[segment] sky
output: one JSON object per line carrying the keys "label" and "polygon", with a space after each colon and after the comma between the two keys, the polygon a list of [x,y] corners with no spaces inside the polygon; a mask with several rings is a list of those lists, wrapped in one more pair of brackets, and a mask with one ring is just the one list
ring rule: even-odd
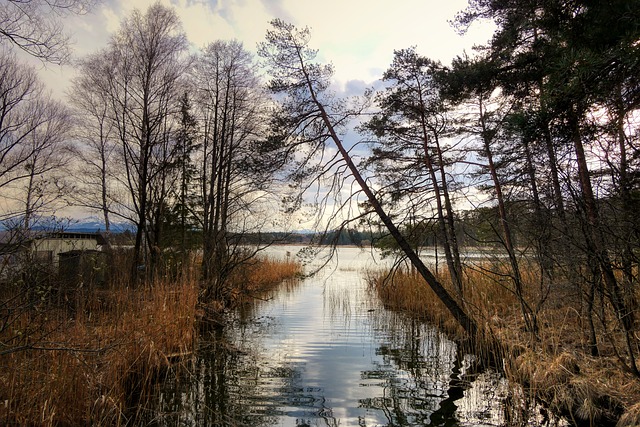
{"label": "sky", "polygon": [[[255,52],[257,43],[263,40],[271,19],[280,18],[299,27],[308,26],[312,32],[311,47],[319,49],[318,60],[332,63],[335,68],[335,84],[337,88],[353,94],[370,85],[381,77],[384,70],[391,64],[394,49],[402,49],[415,46],[419,53],[447,64],[455,56],[472,50],[472,45],[487,42],[493,29],[490,25],[474,24],[466,35],[460,36],[448,23],[456,14],[467,6],[467,0],[397,0],[393,2],[378,0],[160,0],[162,4],[173,7],[180,18],[193,50],[197,50],[216,40],[238,39],[249,52]],[[64,26],[72,40],[75,57],[80,58],[106,46],[112,33],[118,30],[121,21],[135,9],[144,11],[157,0],[101,0],[87,15],[65,17]],[[41,76],[57,97],[63,98],[74,72],[72,66],[59,66],[39,63],[38,67]]]}
{"label": "sky", "polygon": [[[474,24],[465,35],[458,34],[450,24],[456,13],[465,9],[467,0],[324,0],[159,0],[163,5],[175,8],[194,53],[213,41],[235,39],[241,41],[247,50],[254,53],[259,42],[263,41],[271,20],[278,18],[302,28],[306,26],[311,30],[310,47],[318,49],[318,60],[323,63],[332,63],[335,71],[332,89],[338,95],[361,95],[365,88],[374,86],[392,62],[394,50],[416,47],[418,53],[447,64],[456,56],[466,52],[470,54],[474,45],[487,43],[494,29],[491,24]],[[96,0],[97,4],[87,14],[65,16],[63,21],[64,27],[71,39],[75,58],[82,58],[107,46],[111,35],[119,29],[120,23],[136,9],[143,12],[158,0]],[[75,74],[72,64],[61,66],[46,64],[32,58],[25,58],[38,68],[39,74],[54,96],[64,102],[72,78]],[[313,227],[314,220],[310,220],[298,228]],[[348,198],[350,189],[346,186],[343,197]],[[86,214],[75,213],[70,216],[86,216]]]}

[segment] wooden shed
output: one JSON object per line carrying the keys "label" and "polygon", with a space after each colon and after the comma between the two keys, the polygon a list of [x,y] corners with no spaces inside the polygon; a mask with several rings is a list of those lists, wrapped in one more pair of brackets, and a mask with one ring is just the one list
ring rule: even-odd
{"label": "wooden shed", "polygon": [[47,232],[35,236],[31,241],[30,247],[33,252],[34,258],[39,261],[52,264],[53,266],[57,267],[60,259],[59,255],[62,253],[78,251],[99,251],[107,243],[103,235],[98,233],[64,232]]}
{"label": "wooden shed", "polygon": [[107,259],[107,253],[96,250],[73,250],[65,252],[58,253],[59,276],[66,287],[102,285],[106,282],[108,268]]}

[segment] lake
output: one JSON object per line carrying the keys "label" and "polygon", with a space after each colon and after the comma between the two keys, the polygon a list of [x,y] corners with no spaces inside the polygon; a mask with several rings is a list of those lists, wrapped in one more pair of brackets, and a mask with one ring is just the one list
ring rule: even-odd
{"label": "lake", "polygon": [[[489,370],[474,372],[473,355],[463,353],[457,345],[433,327],[402,314],[386,310],[368,289],[365,277],[367,269],[382,268],[386,262],[368,250],[342,247],[319,273],[292,286],[284,286],[251,306],[230,315],[230,325],[223,329],[203,333],[199,352],[187,366],[187,371],[165,383],[150,421],[155,425],[284,426],[497,426],[505,423],[503,402],[509,390],[507,383],[499,373]],[[269,255],[276,257],[295,256],[300,247],[284,246],[269,249]],[[305,268],[310,272],[322,263],[322,257],[317,257]]]}

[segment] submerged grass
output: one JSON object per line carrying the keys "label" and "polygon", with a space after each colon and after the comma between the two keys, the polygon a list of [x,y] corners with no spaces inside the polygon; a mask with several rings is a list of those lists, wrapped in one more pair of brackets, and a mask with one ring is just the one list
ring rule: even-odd
{"label": "submerged grass", "polygon": [[[13,318],[8,305],[0,305],[5,323],[0,332],[0,425],[125,425],[134,423],[163,376],[183,368],[182,364],[196,347],[198,336],[197,319],[199,284],[197,269],[191,268],[177,279],[162,278],[134,288],[120,282],[103,289],[83,290],[76,293],[73,303],[39,304],[28,310],[17,310]],[[247,277],[236,286],[258,292],[296,274],[299,266],[263,258],[246,270]],[[30,332],[31,338],[20,338],[20,331],[33,331],[36,324],[39,333]],[[19,339],[20,345],[8,346]]]}
{"label": "submerged grass", "polygon": [[[540,282],[533,269],[525,269],[527,300],[544,301],[538,313],[539,332],[535,335],[526,331],[518,300],[510,289],[507,275],[487,274],[488,271],[497,271],[495,266],[477,264],[475,268],[466,270],[464,297],[460,302],[479,324],[482,336],[496,339],[486,339],[487,347],[498,341],[501,345],[499,353],[504,356],[501,367],[512,382],[520,385],[531,396],[539,400],[556,414],[562,414],[577,425],[616,425],[620,427],[637,425],[640,418],[640,381],[621,368],[614,345],[623,346],[612,332],[605,338],[606,330],[598,329],[600,356],[590,356],[584,323],[584,309],[575,290],[559,287],[550,290],[548,295],[539,286]],[[421,277],[412,271],[370,272],[368,280],[387,307],[405,311],[436,324],[450,334],[462,338],[463,331]],[[478,355],[495,353],[496,348],[473,348]],[[445,273],[437,278],[455,294]]]}

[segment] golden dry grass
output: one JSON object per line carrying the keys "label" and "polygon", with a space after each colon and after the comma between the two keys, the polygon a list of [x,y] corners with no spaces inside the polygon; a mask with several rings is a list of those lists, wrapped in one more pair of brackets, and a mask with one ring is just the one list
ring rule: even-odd
{"label": "golden dry grass", "polygon": [[[153,283],[132,288],[123,283],[113,284],[109,288],[83,292],[75,297],[72,309],[50,304],[16,314],[12,327],[0,333],[0,350],[6,350],[10,334],[20,330],[33,331],[35,324],[39,329],[36,341],[30,342],[30,347],[0,356],[0,425],[123,425],[131,422],[132,418],[151,396],[160,376],[174,369],[180,369],[180,361],[189,356],[194,349],[198,338],[197,318],[200,287],[196,269],[192,268],[179,279],[160,278]],[[245,271],[250,282],[243,283],[243,288],[258,291],[299,273],[299,265],[264,259],[255,263]]]}
{"label": "golden dry grass", "polygon": [[258,290],[270,288],[281,283],[282,281],[299,277],[302,273],[301,264],[291,261],[286,261],[268,257],[263,257],[258,259],[249,269],[248,279],[248,283],[253,290]]}
{"label": "golden dry grass", "polygon": [[302,267],[299,263],[288,260],[283,260],[266,256],[262,256],[256,258],[241,269],[237,270],[231,278],[232,296],[233,303],[242,303],[249,302],[263,293],[281,285],[283,282],[288,285],[291,281],[300,277],[302,273]]}
{"label": "golden dry grass", "polygon": [[[624,370],[614,355],[614,344],[620,349],[625,348],[620,337],[610,333],[604,339],[606,331],[598,329],[601,356],[590,357],[583,308],[575,290],[553,287],[538,313],[539,330],[536,336],[526,331],[519,303],[512,290],[509,277],[501,272],[500,267],[493,265],[477,265],[466,270],[464,306],[477,322],[484,336],[493,337],[500,343],[507,358],[504,365],[507,376],[547,404],[550,408],[574,418],[589,422],[593,425],[624,415],[620,420],[621,426],[633,425],[640,417],[640,381]],[[370,273],[369,282],[387,306],[408,312],[437,324],[452,335],[462,337],[462,331],[422,278],[410,271],[390,273],[384,272]],[[524,268],[523,274],[526,299],[534,307],[544,294],[539,285],[539,279],[534,270]],[[440,275],[439,280],[455,294],[446,275]],[[490,349],[473,349],[480,354]]]}
{"label": "golden dry grass", "polygon": [[[51,329],[32,348],[14,352],[4,356],[0,365],[0,400],[5,403],[0,406],[0,419],[10,423],[25,425],[73,425],[108,421],[107,424],[124,422],[130,414],[133,392],[143,396],[145,388],[152,382],[156,373],[171,366],[169,359],[178,354],[186,354],[193,349],[196,338],[194,324],[198,287],[196,280],[183,280],[178,283],[160,282],[135,289],[116,288],[90,295],[83,308],[72,313],[59,308],[47,308],[47,322],[42,326]],[[39,313],[25,313],[16,324],[16,328],[26,327]]]}

